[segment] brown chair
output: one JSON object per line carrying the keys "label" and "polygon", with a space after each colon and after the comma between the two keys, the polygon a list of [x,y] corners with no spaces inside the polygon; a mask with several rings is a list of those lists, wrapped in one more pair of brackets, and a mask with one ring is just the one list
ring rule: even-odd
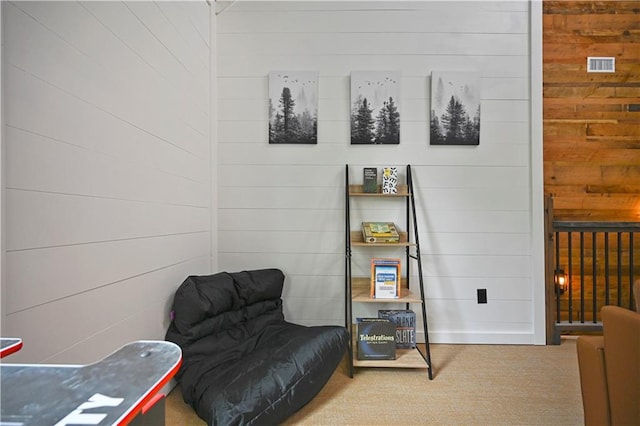
{"label": "brown chair", "polygon": [[595,425],[640,425],[640,313],[614,306],[606,306],[602,308],[603,336],[580,336],[577,341],[577,348],[583,403],[585,426]]}

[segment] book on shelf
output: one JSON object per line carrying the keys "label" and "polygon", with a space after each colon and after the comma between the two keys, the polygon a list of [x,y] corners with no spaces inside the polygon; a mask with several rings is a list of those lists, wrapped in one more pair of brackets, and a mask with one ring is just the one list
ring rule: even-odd
{"label": "book on shelf", "polygon": [[401,260],[396,258],[373,258],[371,261],[371,287],[370,294],[372,298],[381,299],[394,299],[400,297],[401,271]]}
{"label": "book on shelf", "polygon": [[396,226],[393,222],[362,222],[363,241],[369,243],[397,243],[401,240]]}
{"label": "book on shelf", "polygon": [[393,360],[396,358],[395,325],[392,321],[382,318],[356,318],[357,352],[357,360]]}
{"label": "book on shelf", "polygon": [[411,349],[416,347],[416,315],[414,311],[406,309],[408,310],[378,310],[378,317],[388,319],[396,325],[396,333],[395,331],[396,345],[396,349]]}
{"label": "book on shelf", "polygon": [[397,193],[398,179],[398,171],[397,167],[383,167],[382,182],[382,194],[393,194]]}
{"label": "book on shelf", "polygon": [[378,188],[377,181],[377,168],[371,167],[364,167],[363,170],[363,192],[368,193],[377,193]]}

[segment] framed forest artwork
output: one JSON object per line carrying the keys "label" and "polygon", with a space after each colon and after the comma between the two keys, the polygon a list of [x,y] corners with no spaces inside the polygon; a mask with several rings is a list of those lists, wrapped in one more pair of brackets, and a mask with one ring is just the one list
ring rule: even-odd
{"label": "framed forest artwork", "polygon": [[317,144],[318,81],[318,73],[313,71],[274,71],[269,73],[269,99],[268,106],[269,128],[269,144]]}
{"label": "framed forest artwork", "polygon": [[433,71],[431,79],[431,106],[430,129],[430,145],[479,145],[480,137],[480,78],[477,73],[467,72],[437,72]]}
{"label": "framed forest artwork", "polygon": [[400,140],[400,71],[353,71],[351,75],[351,144],[399,144]]}

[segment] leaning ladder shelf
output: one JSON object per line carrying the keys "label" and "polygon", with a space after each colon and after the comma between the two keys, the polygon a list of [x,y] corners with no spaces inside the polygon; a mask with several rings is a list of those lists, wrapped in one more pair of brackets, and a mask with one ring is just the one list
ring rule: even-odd
{"label": "leaning ladder shelf", "polygon": [[[393,194],[371,193],[364,193],[362,185],[354,185],[349,183],[349,166],[347,163],[345,173],[345,238],[346,242],[345,281],[345,325],[351,336],[349,348],[349,374],[353,378],[353,367],[362,367],[427,368],[429,379],[433,379],[433,370],[430,353],[425,297],[416,212],[413,185],[410,165],[406,165],[406,185],[398,185],[398,192]],[[353,303],[404,303],[408,310],[411,304],[420,304],[425,343],[423,352],[419,345],[414,349],[396,349],[396,360],[359,360],[354,357],[355,337],[355,326],[353,322]],[[352,199],[359,197],[374,197],[397,198],[406,200],[405,207],[406,218],[405,225],[406,232],[399,232],[401,240],[397,243],[368,243],[364,241],[361,230],[355,231],[351,229],[351,215],[350,206]],[[370,277],[352,277],[352,249],[356,248],[365,250],[377,247],[404,247],[406,260],[401,289],[399,298],[386,300],[371,298],[370,293]],[[411,259],[417,263],[419,294],[415,294],[410,290],[409,281]]]}

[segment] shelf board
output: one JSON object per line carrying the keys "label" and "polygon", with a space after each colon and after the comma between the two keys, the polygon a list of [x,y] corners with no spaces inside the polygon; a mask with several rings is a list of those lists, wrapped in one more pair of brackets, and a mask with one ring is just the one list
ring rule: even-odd
{"label": "shelf board", "polygon": [[415,243],[408,242],[408,236],[407,232],[398,232],[400,241],[396,243],[371,243],[365,242],[363,236],[362,231],[350,231],[351,246],[376,247],[400,247],[415,246]]}
{"label": "shelf board", "polygon": [[[391,299],[372,298],[370,295],[370,288],[371,282],[369,277],[352,277],[352,302],[375,303],[422,303],[422,300],[409,289],[405,287],[401,287],[400,292],[400,297]],[[406,278],[401,278],[401,283],[403,282]]]}
{"label": "shelf board", "polygon": [[417,368],[426,369],[430,367],[421,354],[418,349],[396,349],[396,360],[357,360],[357,345],[354,345],[354,354],[353,365],[356,367],[376,367],[399,368]]}
{"label": "shelf board", "polygon": [[382,197],[409,197],[408,185],[404,184],[398,184],[397,187],[398,192],[393,194],[385,194],[381,193],[381,185],[378,185],[378,192],[374,193],[368,193],[363,191],[363,185],[349,185],[349,196]]}

